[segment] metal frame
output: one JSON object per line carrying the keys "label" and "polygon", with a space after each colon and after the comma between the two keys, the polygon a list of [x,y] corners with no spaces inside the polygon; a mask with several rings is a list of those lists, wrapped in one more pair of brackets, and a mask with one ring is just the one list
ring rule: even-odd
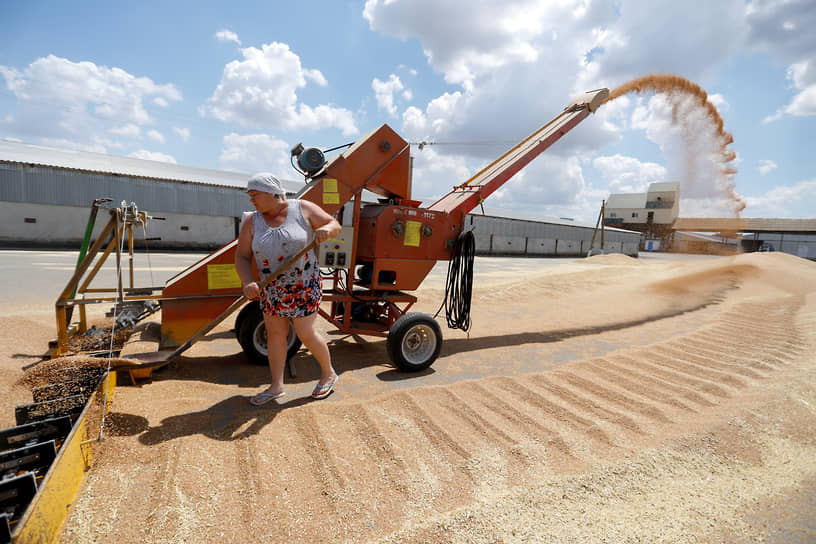
{"label": "metal frame", "polygon": [[[341,274],[338,269],[328,278],[331,282],[331,289],[323,289],[323,300],[331,304],[329,312],[319,308],[318,314],[343,333],[387,337],[392,324],[408,311],[418,299],[414,296],[398,291],[387,291],[375,290],[364,287],[356,287],[357,283],[354,272],[358,249],[359,230],[355,228],[349,260],[352,264],[345,279],[345,288],[341,287]],[[353,324],[352,319],[352,312],[355,302],[363,303],[370,307],[375,303],[383,304],[382,311],[377,321]],[[353,196],[353,212],[352,225],[359,225],[361,210],[361,190]],[[342,207],[339,213],[343,213]]]}
{"label": "metal frame", "polygon": [[[158,296],[143,296],[145,291],[153,292],[162,290],[162,287],[135,288],[133,232],[134,225],[143,224],[148,220],[147,213],[138,211],[134,204],[121,206],[110,210],[110,218],[85,255],[82,250],[74,273],[57,299],[55,306],[57,329],[57,340],[48,355],[55,358],[67,352],[69,335],[86,332],[87,328],[86,304],[109,302],[143,301],[162,298]],[[122,275],[118,274],[118,283],[116,288],[98,288],[90,289],[90,285],[111,254],[115,251],[117,270],[121,270],[122,252],[122,242],[126,238],[128,242],[129,272],[129,288],[125,288],[122,283]],[[71,314],[70,310],[75,306],[79,306],[79,322],[72,328],[70,322]],[[87,298],[86,293],[114,293],[114,297],[103,297]],[[138,291],[143,295],[129,296],[124,293]],[[93,203],[94,209],[102,199],[98,199]],[[94,224],[89,220],[89,230]],[[99,254],[99,259],[90,267]],[[92,218],[96,215],[92,212]]]}

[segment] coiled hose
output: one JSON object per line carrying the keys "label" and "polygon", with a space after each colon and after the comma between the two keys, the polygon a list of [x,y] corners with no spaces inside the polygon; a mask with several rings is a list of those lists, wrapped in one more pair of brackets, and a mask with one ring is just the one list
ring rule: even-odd
{"label": "coiled hose", "polygon": [[445,309],[448,328],[457,328],[467,332],[471,326],[470,315],[473,275],[473,265],[475,253],[475,238],[471,230],[460,234],[457,238],[452,257],[449,263],[445,294],[445,299],[443,306]]}

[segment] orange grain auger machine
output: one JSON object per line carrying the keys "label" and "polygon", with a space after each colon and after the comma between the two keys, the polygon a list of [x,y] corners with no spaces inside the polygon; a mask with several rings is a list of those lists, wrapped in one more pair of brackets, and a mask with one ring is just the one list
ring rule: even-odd
{"label": "orange grain auger machine", "polygon": [[[583,94],[571,102],[561,114],[429,207],[422,207],[411,196],[410,145],[387,125],[382,125],[327,162],[320,150],[299,145],[291,152],[308,182],[295,197],[310,200],[337,217],[344,226],[342,235],[319,246],[321,268],[328,271],[323,280],[325,302],[319,314],[343,333],[386,337],[389,357],[402,370],[415,371],[429,367],[439,354],[442,341],[440,327],[430,315],[407,312],[418,299],[406,291],[416,290],[437,262],[454,258],[465,216],[516,173],[605,102],[609,90],[601,89]],[[178,349],[241,296],[240,283],[232,267],[237,241],[230,242],[168,281],[161,296],[162,321],[160,350]],[[248,303],[238,314],[235,329],[241,346],[251,359],[266,364],[266,337],[258,303]],[[289,356],[301,346],[290,326]],[[378,203],[363,203],[363,190],[376,194]]]}

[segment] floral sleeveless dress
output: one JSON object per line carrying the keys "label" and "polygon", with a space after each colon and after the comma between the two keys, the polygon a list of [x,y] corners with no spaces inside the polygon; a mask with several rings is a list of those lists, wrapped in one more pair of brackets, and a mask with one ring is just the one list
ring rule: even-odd
{"label": "floral sleeveless dress", "polygon": [[[303,317],[316,312],[322,299],[322,289],[319,266],[314,250],[310,250],[285,271],[270,281],[261,292],[260,304],[263,311],[268,314],[283,317]],[[303,216],[299,200],[288,200],[287,218],[280,227],[270,227],[264,219],[262,213],[257,211],[252,214],[253,226],[252,249],[258,269],[259,275],[262,281],[314,240],[314,234],[312,228]]]}

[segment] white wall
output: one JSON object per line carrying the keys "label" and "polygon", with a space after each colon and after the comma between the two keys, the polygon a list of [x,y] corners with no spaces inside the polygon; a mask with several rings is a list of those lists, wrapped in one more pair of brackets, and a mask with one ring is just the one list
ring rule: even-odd
{"label": "white wall", "polygon": [[493,235],[491,245],[491,253],[524,254],[526,247],[526,237],[518,236],[507,236]]}
{"label": "white wall", "polygon": [[[604,215],[606,219],[613,219],[622,220],[621,223],[640,224],[646,224],[648,215],[647,211],[653,211],[642,208],[606,208]],[[632,217],[633,212],[637,214],[637,217]]]}
{"label": "white wall", "polygon": [[556,255],[581,255],[581,240],[557,240]]}
{"label": "white wall", "polygon": [[529,238],[527,244],[527,252],[531,254],[551,255],[555,253],[556,245],[556,239],[534,238]]}
{"label": "white wall", "polygon": [[[75,245],[79,247],[84,236],[91,208],[10,202],[0,201],[0,244],[15,245]],[[235,219],[231,217],[209,216],[182,214],[161,214],[166,220],[149,220],[146,225],[146,234],[148,238],[160,237],[160,241],[151,241],[149,247],[219,247],[235,238]],[[98,234],[110,218],[109,209],[101,208],[98,213],[93,236]],[[134,239],[138,241],[145,237],[145,231],[139,226],[134,232]],[[144,247],[144,242],[137,242],[136,249]]]}

